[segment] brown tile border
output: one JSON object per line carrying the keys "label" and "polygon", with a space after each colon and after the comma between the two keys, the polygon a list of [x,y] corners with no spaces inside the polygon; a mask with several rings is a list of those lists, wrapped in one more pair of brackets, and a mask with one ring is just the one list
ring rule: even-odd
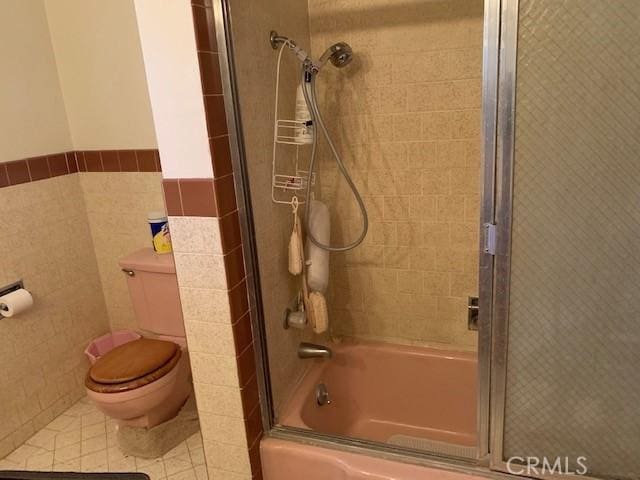
{"label": "brown tile border", "polygon": [[234,175],[230,174],[223,177],[219,177],[214,180],[215,186],[216,199],[218,207],[219,216],[224,216],[237,210],[234,179]]}
{"label": "brown tile border", "polygon": [[140,149],[138,150],[107,150],[85,151],[72,151],[45,155],[0,163],[0,188],[27,183],[79,172],[161,172],[158,149]]}
{"label": "brown tile border", "polygon": [[92,172],[161,172],[159,153],[157,149],[129,149],[125,150],[108,150],[76,151],[75,153],[77,160],[78,170]]}
{"label": "brown tile border", "polygon": [[214,190],[214,180],[209,178],[190,178],[186,179],[163,179],[163,188],[165,196],[166,210],[170,216],[188,216],[211,217],[217,217],[218,213],[216,197]]}

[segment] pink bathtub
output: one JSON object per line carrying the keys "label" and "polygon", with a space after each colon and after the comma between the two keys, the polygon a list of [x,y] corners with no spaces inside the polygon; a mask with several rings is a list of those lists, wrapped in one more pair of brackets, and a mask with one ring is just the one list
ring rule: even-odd
{"label": "pink bathtub", "polygon": [[264,438],[261,442],[261,453],[263,477],[266,480],[418,480],[481,480],[489,476],[487,473],[478,475],[397,462],[390,460],[325,448],[272,438]]}
{"label": "pink bathtub", "polygon": [[[278,423],[282,425],[308,429],[318,432],[392,444],[397,446],[463,457],[474,457],[476,441],[476,390],[477,362],[475,353],[461,352],[379,343],[347,343],[329,346],[335,352],[332,359],[304,360],[310,362],[310,367],[283,408]],[[331,403],[319,406],[316,400],[316,388],[321,382],[326,386]]]}

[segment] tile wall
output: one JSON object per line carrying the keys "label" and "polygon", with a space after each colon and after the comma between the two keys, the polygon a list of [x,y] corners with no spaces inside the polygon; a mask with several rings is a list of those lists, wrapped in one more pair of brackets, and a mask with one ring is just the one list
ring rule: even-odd
{"label": "tile wall", "polygon": [[36,304],[32,310],[16,318],[0,320],[2,365],[12,365],[0,373],[0,385],[4,394],[0,416],[0,458],[12,450],[84,394],[83,383],[87,365],[83,351],[90,340],[113,329],[134,327],[135,323],[128,293],[117,263],[120,256],[150,244],[146,216],[149,210],[164,209],[157,150],[109,150],[60,153],[0,163],[0,214],[5,232],[0,243],[4,253],[0,261],[0,286],[22,278],[34,296]]}
{"label": "tile wall", "polygon": [[[476,335],[466,329],[466,297],[477,294],[480,163],[480,123],[483,4],[482,0],[414,1],[398,4],[375,0],[309,0],[312,50],[316,57],[337,40],[350,43],[355,53],[354,61],[343,70],[327,65],[318,78],[322,111],[366,204],[371,227],[364,245],[347,253],[332,255],[329,303],[333,334],[465,349],[475,349]],[[363,221],[346,183],[337,174],[336,166],[325,150],[321,156],[319,183],[322,199],[331,204],[333,242],[340,244],[356,237]]]}
{"label": "tile wall", "polygon": [[[234,45],[240,113],[243,121],[245,154],[249,175],[253,212],[268,349],[271,383],[276,415],[289,390],[304,371],[305,364],[297,359],[297,347],[301,341],[314,341],[311,331],[283,330],[282,317],[285,308],[291,306],[300,288],[299,279],[288,273],[288,244],[292,229],[292,211],[290,206],[271,202],[271,182],[275,89],[275,77],[277,54],[268,41],[268,32],[272,29],[295,40],[302,48],[309,49],[308,11],[306,2],[287,0],[276,4],[239,0],[232,5]],[[296,91],[299,75],[299,63],[291,52],[285,51],[282,60],[279,109],[283,118],[293,118]],[[280,173],[295,173],[291,170],[295,156],[295,147],[280,146],[277,151],[278,167],[285,169]],[[278,199],[291,198],[291,192],[277,192]],[[256,71],[262,72],[260,81],[256,81]]]}
{"label": "tile wall", "polygon": [[[32,310],[11,318],[0,318],[0,362],[4,367],[0,372],[0,459],[50,422],[84,394],[83,380],[88,365],[83,352],[90,339],[109,331],[109,323],[80,183],[78,175],[63,175],[45,180],[0,188],[0,221],[3,231],[0,243],[0,286],[22,279],[26,288],[32,293],[35,303]],[[19,169],[9,164],[0,164],[0,172],[8,166],[9,182],[16,181]],[[33,168],[34,179],[40,170]]]}
{"label": "tile wall", "polygon": [[136,173],[112,172],[107,173],[89,172],[81,172],[79,177],[93,243],[104,296],[107,308],[111,330],[137,328],[135,315],[124,276],[118,263],[119,259],[139,249],[151,246],[151,238],[147,221],[147,214],[151,211],[164,211],[164,203],[162,191],[161,174],[154,172]]}
{"label": "tile wall", "polygon": [[212,7],[210,1],[193,1],[192,10],[209,144],[214,178],[164,178],[163,187],[171,232],[197,402],[209,478],[242,479],[261,478],[259,443],[262,433],[262,423],[248,293],[230,149]]}

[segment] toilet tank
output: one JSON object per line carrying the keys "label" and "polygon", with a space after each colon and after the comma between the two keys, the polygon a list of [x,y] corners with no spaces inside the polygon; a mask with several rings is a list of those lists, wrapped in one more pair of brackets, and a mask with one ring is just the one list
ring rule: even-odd
{"label": "toilet tank", "polygon": [[119,264],[125,274],[138,325],[140,329],[161,335],[185,337],[185,333],[173,255],[169,254],[156,254],[152,248],[146,248],[128,255],[120,260]]}

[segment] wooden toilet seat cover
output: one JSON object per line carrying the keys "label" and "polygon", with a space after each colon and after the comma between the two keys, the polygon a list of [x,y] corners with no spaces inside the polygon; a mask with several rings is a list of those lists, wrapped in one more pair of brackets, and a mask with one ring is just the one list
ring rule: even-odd
{"label": "wooden toilet seat cover", "polygon": [[182,355],[179,346],[172,342],[146,338],[141,338],[117,347],[98,359],[90,369],[85,380],[85,385],[91,390],[105,393],[126,391],[141,387],[159,379],[173,369]]}

